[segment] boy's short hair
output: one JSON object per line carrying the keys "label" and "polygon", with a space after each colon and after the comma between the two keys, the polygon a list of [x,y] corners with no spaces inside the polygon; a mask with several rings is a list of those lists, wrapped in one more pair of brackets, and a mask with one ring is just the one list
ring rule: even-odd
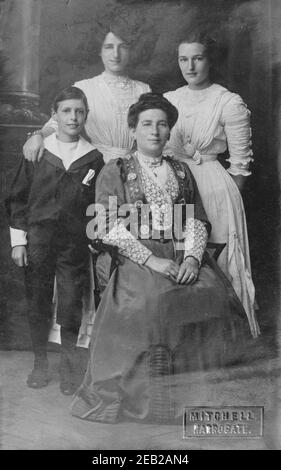
{"label": "boy's short hair", "polygon": [[130,106],[127,118],[129,128],[136,128],[139,118],[139,114],[144,111],[151,109],[159,109],[163,110],[166,114],[168,123],[170,131],[176,122],[178,117],[178,113],[177,109],[173,104],[160,94],[156,93],[149,92],[141,95],[139,98],[138,102],[137,102]]}
{"label": "boy's short hair", "polygon": [[88,102],[86,96],[83,91],[79,88],[74,86],[70,86],[65,88],[58,93],[54,99],[52,107],[53,111],[56,112],[58,108],[59,103],[65,100],[74,99],[81,99],[85,106],[87,112],[89,111]]}

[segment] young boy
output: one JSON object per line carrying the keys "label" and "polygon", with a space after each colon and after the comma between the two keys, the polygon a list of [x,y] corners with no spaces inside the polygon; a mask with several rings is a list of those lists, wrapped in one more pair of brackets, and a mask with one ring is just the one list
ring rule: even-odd
{"label": "young boy", "polygon": [[55,98],[53,106],[54,117],[59,125],[57,135],[53,134],[45,139],[43,158],[34,164],[22,158],[6,202],[7,213],[9,218],[13,261],[20,267],[24,267],[28,305],[28,314],[34,357],[34,367],[27,380],[27,386],[34,388],[40,388],[48,384],[47,342],[52,312],[52,300],[54,280],[55,275],[57,280],[58,300],[57,322],[61,325],[61,367],[60,388],[63,394],[72,394],[81,380],[81,365],[76,342],[82,315],[82,292],[87,276],[88,253],[86,231],[86,210],[88,205],[94,202],[96,177],[103,165],[103,155],[80,136],[88,114],[88,105],[84,92],[74,86],[65,89]]}

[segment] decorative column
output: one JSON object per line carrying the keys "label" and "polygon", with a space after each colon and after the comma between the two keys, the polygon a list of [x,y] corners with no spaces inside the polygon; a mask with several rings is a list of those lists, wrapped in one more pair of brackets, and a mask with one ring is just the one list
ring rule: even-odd
{"label": "decorative column", "polygon": [[2,50],[2,59],[4,68],[2,81],[3,81],[0,93],[0,125],[10,126],[39,127],[45,122],[47,117],[39,111],[39,51],[40,29],[40,18],[41,0],[4,0],[0,1],[1,12],[0,35]]}
{"label": "decorative column", "polygon": [[[39,105],[39,62],[40,14],[41,0],[0,0],[0,192],[1,198],[9,186],[22,153],[22,146],[26,139],[27,133],[41,127],[48,117],[40,112]],[[9,229],[5,218],[5,214],[0,198],[0,233],[1,237],[0,252],[0,282],[3,287],[0,302],[0,349],[28,349],[30,345],[29,331],[26,318],[26,306],[24,294],[24,288],[23,269],[14,269],[10,257],[10,250]]]}
{"label": "decorative column", "polygon": [[40,20],[41,0],[0,0],[0,81],[0,146],[1,192],[3,192],[9,183],[10,177],[13,173],[13,169],[17,159],[22,154],[22,147],[28,132],[41,127],[49,117],[39,111],[39,55],[40,33]]}

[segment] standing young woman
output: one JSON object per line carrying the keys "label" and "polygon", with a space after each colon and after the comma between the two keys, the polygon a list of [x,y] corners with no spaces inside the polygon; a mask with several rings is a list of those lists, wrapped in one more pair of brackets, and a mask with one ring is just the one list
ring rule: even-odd
{"label": "standing young woman", "polygon": [[[212,230],[210,241],[227,244],[219,258],[218,264],[231,282],[246,311],[253,336],[259,335],[259,328],[255,316],[255,288],[252,280],[246,220],[241,193],[246,177],[250,175],[249,165],[252,160],[250,118],[250,112],[240,96],[215,83],[213,78],[217,48],[215,42],[202,33],[191,35],[180,42],[178,49],[178,63],[187,85],[164,94],[179,110],[179,118],[172,132],[168,147],[178,159],[186,162],[194,175]],[[226,171],[216,157],[228,149],[230,166]]]}
{"label": "standing young woman", "polygon": [[[130,58],[130,44],[124,39],[112,28],[105,36],[102,45],[100,54],[104,67],[104,72],[97,76],[77,82],[73,85],[83,90],[87,98],[89,105],[89,114],[85,128],[86,132],[92,143],[103,155],[106,164],[111,158],[123,157],[130,152],[133,141],[127,126],[127,113],[130,105],[134,103],[142,93],[149,92],[150,86],[142,82],[130,79],[127,74],[127,70]],[[29,160],[35,160],[40,158],[43,148],[43,138],[56,131],[56,122],[51,118],[40,131],[36,131],[28,140],[24,146],[24,155]]]}

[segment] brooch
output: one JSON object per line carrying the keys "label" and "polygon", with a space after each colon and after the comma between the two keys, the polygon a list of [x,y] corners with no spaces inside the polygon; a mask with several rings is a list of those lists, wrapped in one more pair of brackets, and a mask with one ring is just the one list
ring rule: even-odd
{"label": "brooch", "polygon": [[182,171],[177,171],[177,175],[182,179],[185,179],[185,173]]}
{"label": "brooch", "polygon": [[177,204],[184,205],[186,205],[186,202],[184,198],[181,198],[178,202],[177,200]]}
{"label": "brooch", "polygon": [[135,207],[137,208],[141,208],[144,204],[142,200],[137,200],[135,203]]}
{"label": "brooch", "polygon": [[127,181],[131,181],[136,179],[137,177],[136,173],[132,172],[131,171],[128,175],[127,179],[129,180]]}

